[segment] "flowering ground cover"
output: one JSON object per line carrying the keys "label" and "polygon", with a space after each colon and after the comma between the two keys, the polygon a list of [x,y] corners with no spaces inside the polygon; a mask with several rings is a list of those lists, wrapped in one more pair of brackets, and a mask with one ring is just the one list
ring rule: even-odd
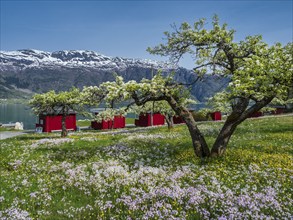
{"label": "flowering ground cover", "polygon": [[[214,159],[200,160],[194,156],[187,129],[184,125],[177,126],[170,132],[165,127],[149,129],[135,133],[109,134],[98,132],[87,132],[73,133],[67,138],[58,138],[59,134],[31,134],[0,141],[0,190],[0,219],[293,219],[292,181],[293,177],[293,133],[293,117],[280,117],[246,121],[238,128],[229,145],[225,157]],[[212,122],[199,124],[211,144],[222,124]]]}

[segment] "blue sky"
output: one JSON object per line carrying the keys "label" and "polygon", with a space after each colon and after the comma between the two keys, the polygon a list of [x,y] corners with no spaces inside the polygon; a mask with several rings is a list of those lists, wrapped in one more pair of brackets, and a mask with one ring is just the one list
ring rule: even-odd
{"label": "blue sky", "polygon": [[[218,14],[221,21],[228,23],[229,27],[236,30],[236,40],[240,40],[249,35],[261,34],[266,42],[271,44],[275,42],[286,43],[292,41],[292,0],[246,1],[242,0],[228,1],[178,1],[88,1],[46,1],[42,0],[28,1],[1,0],[1,29],[0,50],[35,49],[47,51],[68,50],[92,50],[110,56],[118,56],[134,58],[163,59],[159,57],[148,54],[146,48],[163,42],[163,32],[171,29],[170,25],[174,23],[178,25],[185,21],[191,23],[200,18],[204,17],[210,19],[214,14]],[[189,68],[193,66],[191,59],[185,56],[180,65]]]}

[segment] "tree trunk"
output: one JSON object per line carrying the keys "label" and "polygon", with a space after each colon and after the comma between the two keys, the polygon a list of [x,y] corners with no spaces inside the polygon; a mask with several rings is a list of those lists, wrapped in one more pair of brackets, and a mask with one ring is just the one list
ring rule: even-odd
{"label": "tree trunk", "polygon": [[[288,91],[288,100],[291,99],[292,101],[293,97],[293,86],[289,88]],[[286,108],[291,112],[293,109],[293,103],[291,100],[291,102],[286,104]]]}
{"label": "tree trunk", "polygon": [[66,119],[67,115],[66,114],[62,114],[62,128],[61,137],[66,137],[68,133],[66,127]]}
{"label": "tree trunk", "polygon": [[255,100],[255,104],[248,108],[249,102],[251,97],[240,97],[236,98],[233,104],[232,109],[233,110],[231,114],[227,119],[214,144],[211,151],[208,146],[205,139],[199,130],[193,117],[186,107],[180,105],[177,99],[170,95],[167,95],[160,97],[150,99],[146,99],[142,101],[140,101],[136,93],[132,93],[132,97],[137,105],[142,105],[148,101],[157,101],[164,100],[168,102],[170,106],[175,112],[178,116],[182,117],[185,122],[187,126],[192,140],[192,144],[194,149],[195,155],[201,158],[213,156],[220,156],[224,154],[229,141],[237,126],[254,113],[258,111],[265,106],[270,103],[274,96],[266,97],[260,100]]}
{"label": "tree trunk", "polygon": [[165,115],[165,117],[168,127],[169,130],[173,128],[174,124],[173,121],[173,117],[170,115]]}
{"label": "tree trunk", "polygon": [[192,115],[188,110],[188,109],[177,104],[176,100],[173,99],[175,98],[170,97],[167,100],[170,105],[177,115],[182,117],[186,123],[187,126],[191,137],[192,139],[192,143],[195,154],[197,156],[201,158],[208,157],[210,156],[210,151],[206,142],[204,138],[198,128],[194,119]]}
{"label": "tree trunk", "polygon": [[195,154],[199,157],[202,158],[211,156],[210,155],[210,151],[206,142],[204,138],[198,128],[194,119],[193,118],[192,114],[188,111],[188,113],[182,114],[178,116],[182,116],[185,121],[192,139],[192,142]]}
{"label": "tree trunk", "polygon": [[211,150],[211,157],[214,157],[221,156],[225,153],[227,145],[238,124],[236,122],[228,121],[228,118],[221,130]]}
{"label": "tree trunk", "polygon": [[262,108],[271,102],[271,100],[275,97],[266,97],[259,101],[258,101],[253,105],[249,108],[247,109],[249,103],[249,99],[248,98],[244,99],[240,99],[238,103],[233,111],[227,119],[218,136],[211,150],[211,157],[221,156],[225,153],[226,149],[226,148],[231,137],[239,124],[240,124],[245,120],[251,115],[256,112],[257,112]]}

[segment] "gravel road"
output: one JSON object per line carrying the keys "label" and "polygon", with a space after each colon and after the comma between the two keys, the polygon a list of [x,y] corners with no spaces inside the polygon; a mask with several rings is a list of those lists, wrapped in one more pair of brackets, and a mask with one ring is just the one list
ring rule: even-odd
{"label": "gravel road", "polygon": [[26,134],[25,132],[16,132],[12,131],[14,132],[8,131],[2,131],[4,132],[0,132],[0,140],[4,140],[5,139],[10,138],[21,135]]}

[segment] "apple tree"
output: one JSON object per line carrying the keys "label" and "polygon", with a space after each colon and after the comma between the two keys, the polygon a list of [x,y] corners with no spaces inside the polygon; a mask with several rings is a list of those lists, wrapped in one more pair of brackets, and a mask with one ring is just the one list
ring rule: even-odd
{"label": "apple tree", "polygon": [[62,128],[61,137],[63,137],[67,136],[67,131],[65,122],[66,118],[70,113],[72,111],[74,111],[81,112],[82,108],[82,104],[80,96],[80,91],[76,88],[72,88],[71,90],[67,91],[62,91],[58,93],[54,91],[50,91],[46,93],[34,95],[30,101],[29,100],[29,104],[32,108],[35,114],[40,115],[40,114],[57,115],[61,114],[62,116]]}
{"label": "apple tree", "polygon": [[174,97],[166,96],[165,98],[177,114],[183,116],[189,128],[196,154],[201,157],[214,156],[219,156],[224,154],[228,143],[237,126],[251,115],[269,104],[275,98],[281,98],[287,94],[292,84],[292,43],[283,46],[279,43],[270,46],[263,41],[261,36],[248,36],[243,40],[238,42],[234,41],[234,30],[229,30],[226,24],[221,25],[216,15],[213,19],[211,28],[207,28],[206,21],[203,19],[197,22],[192,26],[187,23],[183,23],[179,28],[174,27],[174,31],[170,32],[164,32],[167,42],[152,48],[148,48],[149,53],[170,57],[172,61],[178,62],[184,54],[191,54],[195,61],[194,73],[200,76],[207,74],[216,74],[230,79],[230,83],[225,91],[225,97],[231,104],[231,111],[226,120],[210,151],[205,140],[201,134],[189,113],[186,109],[179,108]]}
{"label": "apple tree", "polygon": [[122,83],[122,78],[117,76],[114,72],[114,76],[116,77],[116,81],[110,82],[108,81],[103,83],[98,86],[94,86],[84,87],[81,93],[82,102],[88,107],[98,107],[102,102],[106,105],[104,110],[95,115],[89,113],[87,116],[98,122],[104,120],[106,121],[113,120],[115,115],[122,115],[126,114],[125,108],[119,107],[120,102],[124,101],[126,94],[119,93],[117,89]]}

